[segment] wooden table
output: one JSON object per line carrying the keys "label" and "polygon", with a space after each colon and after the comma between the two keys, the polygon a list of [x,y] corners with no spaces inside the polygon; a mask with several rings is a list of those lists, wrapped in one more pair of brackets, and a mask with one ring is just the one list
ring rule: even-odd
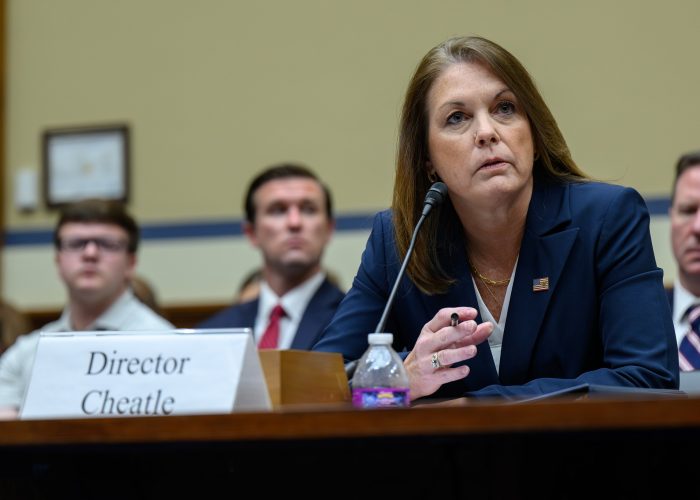
{"label": "wooden table", "polygon": [[[0,498],[56,498],[62,494],[75,498],[163,498],[189,491],[193,498],[219,497],[222,489],[232,498],[240,496],[244,484],[263,496],[300,494],[307,498],[375,498],[382,492],[397,498],[498,498],[667,497],[680,472],[696,470],[693,461],[678,458],[684,449],[700,446],[700,398],[638,398],[556,399],[527,403],[454,401],[405,409],[357,410],[345,404],[288,407],[267,413],[104,419],[0,422]],[[329,481],[336,486],[329,490],[321,485]],[[271,474],[268,479],[257,479],[268,470]],[[613,486],[600,490],[606,480]]]}

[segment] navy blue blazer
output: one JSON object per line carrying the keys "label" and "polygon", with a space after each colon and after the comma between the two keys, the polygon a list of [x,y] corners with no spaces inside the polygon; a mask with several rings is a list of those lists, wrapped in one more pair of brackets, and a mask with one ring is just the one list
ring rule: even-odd
{"label": "navy blue blazer", "polygon": [[[329,323],[345,294],[336,286],[329,281],[325,279],[310,301],[303,315],[291,346],[292,349],[309,350],[320,337],[324,329]],[[240,304],[233,305],[221,311],[197,325],[198,328],[228,328],[245,327],[254,328],[255,322],[257,316],[259,299],[254,300]]]}
{"label": "navy blue blazer", "polygon": [[[657,267],[650,238],[648,209],[640,195],[633,189],[595,182],[559,183],[536,176],[518,261],[505,328],[499,376],[487,344],[480,345],[476,357],[466,362],[471,367],[468,377],[443,386],[434,397],[477,396],[534,396],[586,384],[678,389],[679,370],[673,325],[662,281],[662,270]],[[375,329],[402,261],[396,253],[391,212],[386,210],[377,215],[353,285],[314,350],[342,353],[346,360],[358,359],[367,347],[367,334]],[[445,294],[423,294],[407,277],[403,279],[384,330],[393,333],[396,350],[411,350],[423,326],[443,307],[478,306],[461,233],[446,243],[440,242],[438,250],[443,266],[458,280]],[[549,278],[549,290],[533,292],[533,280]]]}

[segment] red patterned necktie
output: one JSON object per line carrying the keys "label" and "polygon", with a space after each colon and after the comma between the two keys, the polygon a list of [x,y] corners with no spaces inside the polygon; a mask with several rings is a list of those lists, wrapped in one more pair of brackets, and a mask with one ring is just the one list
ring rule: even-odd
{"label": "red patterned necktie", "polygon": [[280,324],[280,319],[286,315],[284,310],[281,305],[277,304],[271,311],[268,325],[259,343],[258,347],[262,349],[275,349],[278,347]]}
{"label": "red patterned necktie", "polygon": [[683,338],[679,346],[679,363],[681,371],[691,371],[700,369],[700,306],[694,305],[689,309],[687,314],[690,325],[690,329]]}

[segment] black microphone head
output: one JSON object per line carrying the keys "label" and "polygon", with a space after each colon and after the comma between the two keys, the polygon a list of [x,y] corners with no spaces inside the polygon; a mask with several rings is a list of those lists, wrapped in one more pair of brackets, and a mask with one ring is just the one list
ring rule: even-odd
{"label": "black microphone head", "polygon": [[438,206],[443,203],[447,196],[447,187],[443,182],[439,182],[439,181],[432,184],[427,193],[425,198],[423,210],[422,215],[426,216],[429,214],[433,207]]}
{"label": "black microphone head", "polygon": [[438,206],[443,203],[443,202],[447,196],[447,186],[442,182],[439,181],[432,184],[426,195],[425,199],[425,203],[429,203],[434,206]]}

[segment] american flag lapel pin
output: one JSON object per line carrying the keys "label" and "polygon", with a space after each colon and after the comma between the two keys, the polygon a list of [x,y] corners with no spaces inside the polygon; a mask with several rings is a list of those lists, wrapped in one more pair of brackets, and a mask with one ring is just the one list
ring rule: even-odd
{"label": "american flag lapel pin", "polygon": [[543,277],[541,278],[537,278],[533,280],[533,292],[537,292],[546,291],[549,289],[549,278],[547,277]]}

